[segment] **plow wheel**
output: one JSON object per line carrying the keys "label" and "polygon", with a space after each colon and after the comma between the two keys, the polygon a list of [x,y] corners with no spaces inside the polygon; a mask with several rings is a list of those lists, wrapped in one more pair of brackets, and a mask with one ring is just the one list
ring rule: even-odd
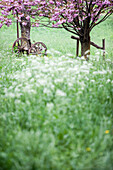
{"label": "plow wheel", "polygon": [[28,50],[28,47],[30,47],[30,41],[25,38],[18,38],[13,44],[12,48],[12,52],[14,52],[18,54],[20,53],[24,53],[24,51],[26,51],[28,55],[29,48]]}
{"label": "plow wheel", "polygon": [[29,50],[29,54],[40,55],[46,55],[47,48],[45,44],[41,42],[37,42],[34,44],[32,44],[30,49]]}

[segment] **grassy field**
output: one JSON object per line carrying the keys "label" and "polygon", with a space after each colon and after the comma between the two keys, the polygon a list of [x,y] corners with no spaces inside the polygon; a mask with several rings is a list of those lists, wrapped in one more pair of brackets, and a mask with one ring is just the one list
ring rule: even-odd
{"label": "grassy field", "polygon": [[32,28],[31,33],[31,39],[44,42],[48,48],[48,54],[46,57],[32,56],[34,55],[18,57],[11,53],[11,48],[13,43],[16,38],[16,25],[13,24],[10,28],[3,27],[0,31],[0,170],[112,170],[113,166],[113,28],[113,16],[93,30],[91,34],[91,40],[101,46],[101,41],[104,37],[106,40],[106,59],[103,61],[102,51],[96,49],[92,46],[90,59],[88,62],[82,57],[75,58],[75,41],[70,38],[71,34],[63,30],[40,28]]}

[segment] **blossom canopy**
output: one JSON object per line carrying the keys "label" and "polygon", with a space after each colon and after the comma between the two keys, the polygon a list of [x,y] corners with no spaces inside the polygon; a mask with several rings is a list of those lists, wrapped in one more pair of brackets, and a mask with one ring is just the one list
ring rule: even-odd
{"label": "blossom canopy", "polygon": [[[54,27],[58,27],[61,26],[78,35],[83,26],[85,20],[89,19],[89,25],[90,23],[89,29],[91,30],[94,26],[108,18],[108,17],[113,11],[113,0],[1,0],[0,3],[0,28],[4,25],[10,26],[12,23],[12,18],[16,18],[20,21],[22,16],[26,14],[26,19],[29,19],[29,17],[33,18],[32,22],[32,26],[37,26],[38,28],[39,24],[41,24],[46,26],[47,24],[47,20],[43,22],[42,23],[43,19],[41,18],[49,18],[49,23],[53,24],[50,26]],[[100,14],[104,14],[103,18]],[[18,18],[17,15],[16,15],[18,12]]]}

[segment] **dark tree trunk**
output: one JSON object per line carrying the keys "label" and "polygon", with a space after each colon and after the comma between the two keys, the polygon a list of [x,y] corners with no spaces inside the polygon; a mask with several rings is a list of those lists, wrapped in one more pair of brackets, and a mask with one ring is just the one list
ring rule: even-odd
{"label": "dark tree trunk", "polygon": [[85,56],[86,59],[89,54],[90,56],[90,36],[88,32],[86,35],[85,33],[85,36],[80,37],[81,47],[81,56]]}
{"label": "dark tree trunk", "polygon": [[[21,26],[21,38],[26,38],[27,39],[29,43],[28,43],[24,40],[22,40],[22,44],[21,45],[25,47],[23,48],[27,51],[29,48],[31,43],[30,40],[30,30],[31,26],[30,19],[28,20],[27,21],[26,17],[21,17],[20,28]],[[26,23],[26,25],[23,24]]]}
{"label": "dark tree trunk", "polygon": [[88,59],[88,55],[90,55],[90,29],[89,28],[90,18],[86,18],[88,19],[84,20],[83,26],[81,30],[80,43],[81,41],[81,56],[83,56],[87,59]]}

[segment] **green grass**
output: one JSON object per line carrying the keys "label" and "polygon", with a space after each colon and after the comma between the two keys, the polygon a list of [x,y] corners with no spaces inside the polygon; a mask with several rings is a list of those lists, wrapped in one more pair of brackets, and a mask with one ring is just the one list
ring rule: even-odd
{"label": "green grass", "polygon": [[112,170],[113,164],[113,54],[112,50],[113,38],[113,33],[112,29],[113,23],[113,15],[109,20],[101,24],[96,28],[93,31],[91,35],[93,42],[100,44],[102,38],[106,38],[106,60],[103,60],[100,49],[98,51],[94,48],[90,49],[92,54],[89,61],[87,62],[82,58],[75,59],[75,41],[70,39],[71,34],[63,30],[41,28],[37,29],[32,27],[31,34],[31,39],[44,42],[48,48],[48,57],[28,56],[24,55],[18,58],[13,54],[11,52],[11,47],[16,37],[16,26],[12,25],[9,29],[5,27],[0,30],[1,43],[0,44],[0,170],[84,170]]}

